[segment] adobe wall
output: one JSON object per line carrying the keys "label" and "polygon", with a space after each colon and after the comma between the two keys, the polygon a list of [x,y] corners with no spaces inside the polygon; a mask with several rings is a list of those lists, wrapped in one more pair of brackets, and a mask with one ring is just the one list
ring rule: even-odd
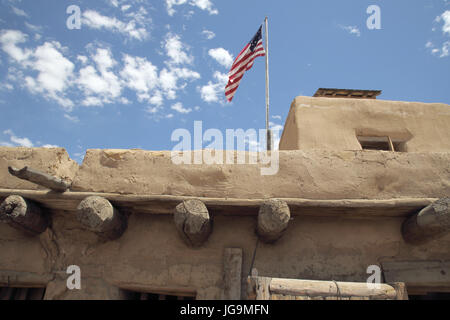
{"label": "adobe wall", "polygon": [[[0,225],[0,273],[11,270],[37,274],[35,278],[49,279],[46,299],[120,299],[119,288],[140,288],[145,291],[155,292],[168,291],[175,293],[195,291],[198,299],[221,299],[223,295],[223,255],[225,248],[234,247],[243,248],[243,276],[248,275],[257,238],[255,234],[256,217],[215,217],[213,233],[201,249],[189,249],[178,236],[171,216],[150,215],[135,213],[130,216],[128,229],[120,239],[102,243],[96,236],[82,228],[73,215],[59,212],[53,214],[53,227],[37,238],[27,238],[7,225]],[[400,233],[401,219],[364,220],[297,217],[291,223],[285,235],[274,245],[259,243],[254,266],[261,276],[301,279],[350,281],[363,282],[367,279],[366,268],[371,265],[380,265],[380,262],[396,260],[449,260],[450,236],[417,248],[404,243]],[[73,263],[81,267],[82,290],[67,291],[65,269]],[[25,281],[21,275],[16,280]]]}
{"label": "adobe wall", "polygon": [[109,192],[139,194],[158,194],[250,199],[261,198],[351,199],[387,199],[407,197],[444,197],[450,193],[449,153],[416,153],[368,152],[311,150],[305,151],[279,151],[279,170],[276,175],[262,176],[260,168],[267,166],[260,163],[255,165],[248,164],[244,165],[229,164],[217,165],[176,165],[171,162],[171,152],[158,152],[138,150],[88,150],[83,163],[76,175],[72,188],[73,191]]}
{"label": "adobe wall", "polygon": [[[137,150],[89,150],[82,166],[78,167],[67,155],[63,149],[0,148],[0,188],[14,188],[35,189],[36,187],[9,175],[6,169],[8,165],[22,166],[27,165],[51,174],[72,177],[74,182],[72,191],[86,191],[149,194],[164,194],[215,197],[259,198],[288,197],[319,199],[430,197],[436,198],[448,196],[450,191],[449,153],[419,153],[296,151],[280,152],[280,169],[277,175],[262,177],[259,170],[262,165],[172,165],[169,152],[153,152]],[[223,297],[223,256],[225,248],[243,248],[243,276],[248,274],[257,238],[255,234],[256,216],[214,216],[213,233],[201,249],[192,249],[186,246],[176,232],[172,216],[133,212],[129,218],[127,231],[118,240],[105,242],[87,230],[76,220],[73,212],[52,212],[52,226],[39,236],[29,237],[5,224],[0,224],[0,282],[24,285],[47,284],[46,299],[119,299],[124,295],[118,288],[131,288],[154,292],[195,292],[198,299],[219,299]],[[259,244],[254,265],[262,276],[326,280],[365,281],[367,267],[385,260],[450,260],[450,236],[423,246],[414,247],[404,243],[400,230],[402,218],[353,219],[337,217],[322,218],[317,211],[317,217],[294,217],[285,235],[274,245]],[[66,289],[66,268],[73,264],[80,266],[82,273],[82,291]]]}
{"label": "adobe wall", "polygon": [[61,178],[69,181],[73,180],[78,170],[79,166],[77,162],[69,158],[68,154],[64,148],[36,148],[14,147],[0,147],[0,188],[36,190],[43,190],[45,188],[21,179],[13,178],[8,171],[8,166],[16,167],[21,169],[25,166],[29,166],[51,175],[57,176]]}
{"label": "adobe wall", "polygon": [[11,176],[7,169],[8,165],[19,167],[27,165],[50,174],[73,181],[71,191],[108,192],[126,194],[180,195],[206,197],[253,199],[269,198],[342,199],[364,199],[423,198],[436,198],[448,196],[450,192],[450,180],[449,153],[397,153],[377,151],[342,151],[338,152],[321,150],[295,151],[279,151],[279,169],[276,175],[261,176],[261,168],[268,168],[265,164],[185,165],[175,165],[171,159],[171,151],[118,150],[88,150],[82,166],[69,158],[64,149],[26,148],[0,147],[0,188],[36,190],[44,188]]}
{"label": "adobe wall", "polygon": [[355,150],[361,150],[361,147],[355,135],[382,136],[388,135],[393,139],[406,141],[407,152],[450,152],[450,106],[445,104],[391,101],[368,99],[329,98],[319,98],[298,96],[292,103],[280,143],[280,150],[315,150],[319,149],[332,151]]}

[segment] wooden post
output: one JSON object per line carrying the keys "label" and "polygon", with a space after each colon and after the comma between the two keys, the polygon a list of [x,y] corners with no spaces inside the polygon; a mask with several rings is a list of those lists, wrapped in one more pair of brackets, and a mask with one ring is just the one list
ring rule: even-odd
{"label": "wooden post", "polygon": [[18,195],[11,195],[4,200],[0,206],[0,221],[3,221],[15,228],[25,232],[31,235],[36,235],[45,231],[49,225],[49,221],[48,217],[37,204]]}
{"label": "wooden post", "polygon": [[224,254],[224,300],[241,300],[241,291],[242,269],[242,258],[243,252],[241,248],[226,248]]}
{"label": "wooden post", "polygon": [[397,283],[393,283],[389,284],[396,290],[396,300],[409,300],[409,299],[405,283],[401,282],[395,282]]}
{"label": "wooden post", "polygon": [[18,178],[29,181],[36,184],[43,186],[57,192],[65,192],[70,186],[70,184],[63,180],[59,178],[51,176],[47,174],[28,167],[25,167],[21,169],[17,169],[13,167],[9,166],[8,170],[10,174]]}
{"label": "wooden post", "polygon": [[256,300],[270,300],[271,295],[270,290],[270,284],[272,280],[272,278],[264,277],[259,277],[257,278],[256,293]]}
{"label": "wooden post", "polygon": [[407,219],[402,226],[402,233],[404,240],[408,243],[416,245],[424,244],[432,240],[440,238],[449,233],[450,229],[450,198],[444,198],[435,202],[423,209],[418,213]]}
{"label": "wooden post", "polygon": [[208,239],[210,234],[212,231],[212,222],[207,208],[203,202],[199,200],[188,200],[182,202],[175,208],[174,217],[175,226],[179,234],[187,244],[193,247],[200,247]]}
{"label": "wooden post", "polygon": [[290,211],[288,206],[285,201],[274,199],[266,201],[260,206],[258,217],[257,228],[257,233],[261,240],[267,243],[272,243],[278,240],[283,234],[287,228],[290,220]]}
{"label": "wooden post", "polygon": [[390,136],[387,136],[388,141],[390,150],[391,152],[395,152],[395,150],[392,140]]}
{"label": "wooden post", "polygon": [[109,240],[114,240],[120,237],[125,231],[127,227],[127,220],[125,216],[115,208],[113,206],[107,199],[97,196],[90,196],[81,201],[77,208],[77,218],[83,225],[103,238]]}

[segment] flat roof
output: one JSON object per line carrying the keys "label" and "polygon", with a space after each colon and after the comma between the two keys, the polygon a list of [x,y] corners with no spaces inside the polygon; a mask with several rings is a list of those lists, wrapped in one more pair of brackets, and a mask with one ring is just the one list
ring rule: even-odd
{"label": "flat roof", "polygon": [[318,97],[341,98],[347,98],[368,99],[374,99],[382,93],[382,90],[366,90],[348,89],[326,88],[319,88],[316,92],[313,97]]}

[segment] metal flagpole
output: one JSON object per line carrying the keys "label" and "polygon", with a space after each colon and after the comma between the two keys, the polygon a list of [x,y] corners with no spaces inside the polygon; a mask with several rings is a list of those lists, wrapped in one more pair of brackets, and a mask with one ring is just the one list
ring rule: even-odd
{"label": "metal flagpole", "polygon": [[268,19],[269,18],[265,17],[265,46],[266,68],[266,119],[267,147],[267,151],[271,151],[272,138],[271,131],[269,128],[269,96],[269,54],[268,33]]}

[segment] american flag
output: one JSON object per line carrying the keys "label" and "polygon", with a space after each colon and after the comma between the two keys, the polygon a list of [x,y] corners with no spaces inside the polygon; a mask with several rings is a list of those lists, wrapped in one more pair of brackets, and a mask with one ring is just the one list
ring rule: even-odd
{"label": "american flag", "polygon": [[261,26],[255,35],[239,54],[236,59],[235,59],[228,75],[229,79],[227,86],[225,88],[225,95],[228,101],[231,102],[243,76],[245,72],[251,69],[254,63],[255,58],[265,56],[265,51],[262,42],[262,26]]}

